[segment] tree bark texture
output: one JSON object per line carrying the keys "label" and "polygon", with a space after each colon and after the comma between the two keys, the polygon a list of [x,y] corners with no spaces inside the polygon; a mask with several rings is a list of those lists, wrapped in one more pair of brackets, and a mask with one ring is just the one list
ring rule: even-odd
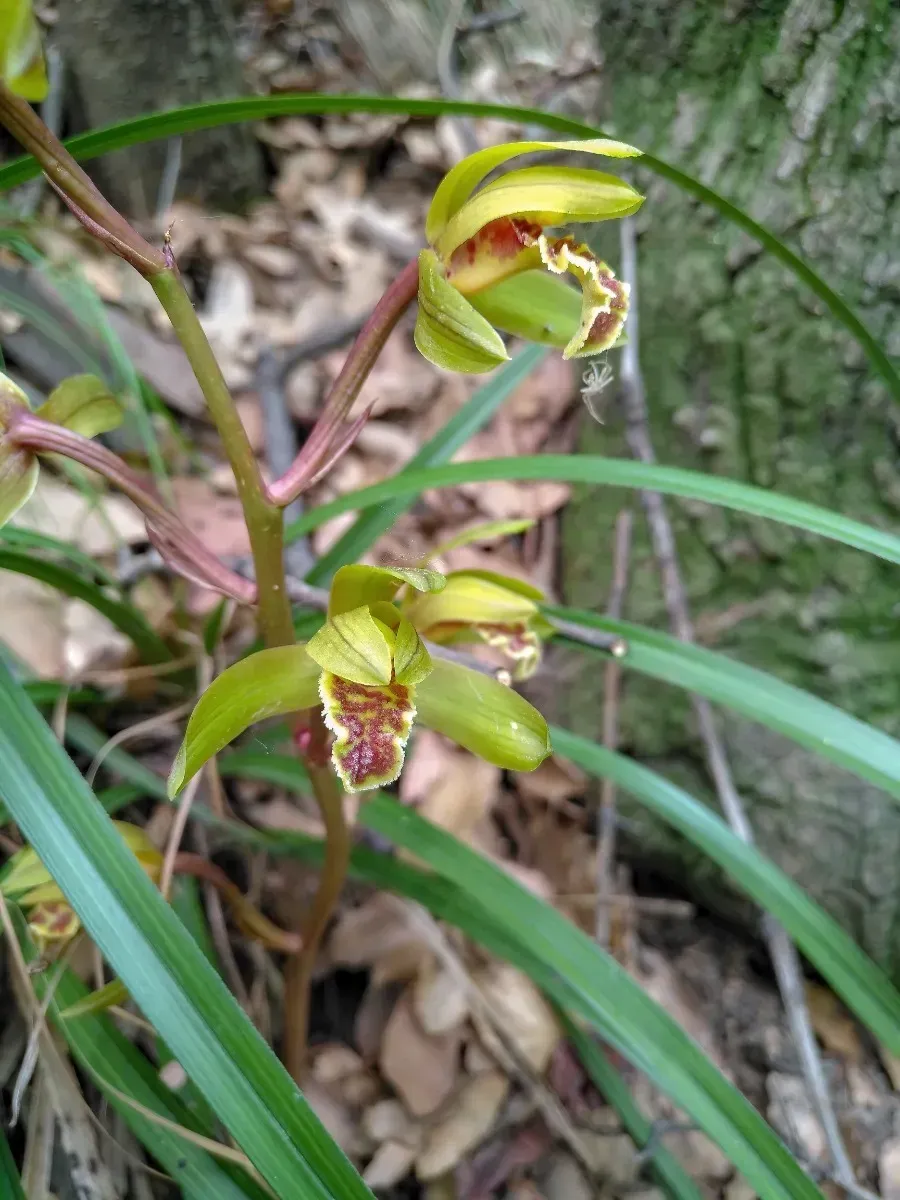
{"label": "tree bark texture", "polygon": [[[67,85],[75,92],[72,105],[82,127],[93,127],[185,104],[240,95],[245,89],[237,56],[234,10],[229,0],[66,0],[60,6],[56,36],[67,66]],[[194,199],[235,209],[264,191],[263,156],[250,126],[243,124],[188,134],[183,138],[177,197]],[[167,142],[156,142],[135,147],[90,166],[110,199],[130,215],[143,218],[154,214],[167,154]]]}
{"label": "tree bark texture", "polygon": [[[606,63],[604,124],[612,133],[677,163],[740,204],[800,253],[854,306],[890,354],[900,355],[900,9],[880,0],[729,0],[607,0],[599,27]],[[900,529],[900,413],[855,343],[804,287],[747,237],[669,183],[641,176],[648,197],[638,224],[640,350],[657,456],[661,462],[745,480],[890,528]],[[900,737],[900,575],[896,566],[774,524],[672,499],[668,503],[699,638],[709,647],[774,674]],[[723,713],[728,750],[761,847],[834,915],[898,979],[900,972],[900,808],[882,793],[762,728]],[[637,508],[627,617],[663,629],[667,620],[643,514],[635,497],[595,487],[578,491],[562,522],[565,596],[573,604],[602,611],[610,588],[615,514],[625,502]],[[624,749],[714,804],[685,693],[628,673],[623,684],[621,723]],[[707,901],[728,907],[727,888],[709,863],[623,797],[629,839],[640,861],[676,876]],[[558,660],[556,718],[585,735],[600,736],[603,676],[594,662],[567,653]],[[615,403],[609,399],[606,425],[584,416],[582,451],[628,456]],[[615,238],[603,249],[617,261]]]}

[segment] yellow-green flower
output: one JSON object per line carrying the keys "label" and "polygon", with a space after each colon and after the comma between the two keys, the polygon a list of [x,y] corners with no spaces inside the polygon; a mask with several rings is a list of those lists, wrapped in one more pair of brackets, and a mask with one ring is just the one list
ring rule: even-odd
{"label": "yellow-green flower", "polygon": [[[416,624],[420,617],[438,630],[448,621],[470,625],[470,617],[484,618],[485,605],[467,606],[457,583],[450,590],[457,600],[439,610],[417,609],[417,604],[451,586],[442,574],[423,568],[393,568],[352,565],[335,572],[326,622],[307,644],[263,650],[242,660],[221,674],[202,696],[190,718],[184,740],[169,778],[169,792],[175,795],[203,764],[248,726],[267,717],[321,706],[325,722],[334,735],[330,760],[348,792],[357,792],[390,783],[398,777],[414,719],[445,735],[496,766],[522,771],[533,770],[551,752],[546,721],[527,701],[491,675],[428,654]],[[482,579],[482,591],[501,592],[499,585]]]}
{"label": "yellow-green flower", "polygon": [[45,98],[47,91],[47,79],[39,31],[30,0],[0,0],[0,77],[14,93],[30,101],[39,101]]}
{"label": "yellow-green flower", "polygon": [[[434,195],[425,225],[429,247],[420,254],[416,345],[427,359],[447,369],[473,373],[489,370],[508,357],[497,329],[564,348],[564,357],[591,355],[614,346],[621,334],[628,308],[628,284],[616,279],[613,270],[570,234],[553,234],[552,227],[572,222],[592,222],[626,216],[636,211],[644,198],[621,179],[598,171],[564,166],[534,166],[512,171],[475,190],[490,172],[514,156],[541,151],[574,151],[613,157],[639,156],[638,149],[606,138],[571,142],[526,141],[488,148],[467,157],[447,174]],[[559,278],[570,273],[581,286],[581,298]]]}

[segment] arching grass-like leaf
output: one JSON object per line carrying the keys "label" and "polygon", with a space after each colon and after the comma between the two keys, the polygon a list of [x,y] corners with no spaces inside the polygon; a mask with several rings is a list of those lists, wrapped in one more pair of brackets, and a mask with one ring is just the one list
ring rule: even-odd
{"label": "arching grass-like leaf", "polygon": [[106,815],[44,721],[4,667],[0,665],[0,797],[77,912],[91,938],[237,1142],[277,1194],[310,1196],[314,1200],[363,1200],[371,1194],[309,1108],[264,1041],[258,1035],[211,966],[125,846]]}
{"label": "arching grass-like leaf", "polygon": [[[302,113],[381,112],[430,117],[445,115],[483,116],[534,125],[575,138],[602,138],[608,136],[597,127],[554,113],[522,107],[447,100],[413,100],[405,98],[358,95],[321,95],[307,93],[215,101],[140,117],[69,139],[66,146],[76,158],[87,159],[132,145],[231,123]],[[873,369],[879,374],[895,398],[900,401],[900,377],[886,352],[850,306],[812,268],[773,233],[754,220],[748,213],[692,176],[652,154],[643,154],[639,161],[645,167],[676,184],[748,234],[810,289],[863,348]],[[20,158],[0,168],[0,192],[16,186],[39,173],[36,161],[31,157]]]}
{"label": "arching grass-like leaf", "polygon": [[552,616],[618,636],[626,642],[628,649],[620,660],[623,666],[707,697],[773,729],[887,791],[896,800],[900,801],[900,743],[889,735],[809,693],[726,656],[674,638],[662,632],[559,606],[545,606],[543,610]]}
{"label": "arching grass-like leaf", "polygon": [[900,538],[837,513],[788,496],[728,479],[682,469],[588,455],[542,455],[481,460],[414,471],[407,470],[382,482],[342,496],[303,515],[288,530],[289,538],[296,538],[342,513],[421,494],[425,490],[469,483],[502,480],[554,480],[650,490],[701,501],[769,519],[861,549],[889,561],[900,563]]}

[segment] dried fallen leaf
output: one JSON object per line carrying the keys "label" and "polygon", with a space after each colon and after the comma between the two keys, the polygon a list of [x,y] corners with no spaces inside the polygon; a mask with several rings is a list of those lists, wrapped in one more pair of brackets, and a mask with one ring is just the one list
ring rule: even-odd
{"label": "dried fallen leaf", "polygon": [[835,995],[828,988],[812,983],[807,983],[805,992],[814,1030],[826,1049],[844,1059],[847,1063],[858,1064],[863,1060],[864,1051],[857,1025]]}
{"label": "dried fallen leaf", "polygon": [[363,1180],[371,1189],[383,1189],[392,1188],[408,1175],[416,1155],[415,1148],[399,1142],[389,1140],[382,1143],[363,1172]]}
{"label": "dried fallen leaf", "polygon": [[900,1139],[896,1137],[882,1145],[879,1156],[879,1178],[882,1200],[900,1200]]}
{"label": "dried fallen leaf", "polygon": [[92,495],[42,472],[32,498],[16,513],[16,526],[46,534],[71,543],[95,557],[113,554],[120,546],[146,541],[146,533],[143,519],[136,507],[123,497],[101,493]]}
{"label": "dried fallen leaf", "polygon": [[443,738],[429,731],[423,731],[418,734],[410,751],[401,781],[401,795],[405,803],[417,803],[423,816],[468,843],[482,842],[483,825],[499,790],[501,774],[498,768],[458,750]]}
{"label": "dried fallen leaf", "polygon": [[64,621],[65,598],[54,589],[28,577],[0,570],[0,605],[3,615],[2,642],[40,678],[60,678],[65,674],[66,651],[63,625]]}
{"label": "dried fallen leaf", "polygon": [[417,1147],[421,1139],[421,1127],[411,1119],[403,1105],[395,1099],[383,1099],[369,1107],[363,1115],[362,1122],[366,1134],[376,1143],[392,1140],[410,1146]]}
{"label": "dried fallen leaf", "polygon": [[445,1114],[429,1131],[423,1150],[416,1161],[416,1174],[421,1181],[432,1180],[453,1169],[490,1132],[509,1091],[508,1079],[497,1070],[473,1077],[459,1090]]}
{"label": "dried fallen leaf", "polygon": [[[329,954],[333,965],[359,968],[376,966],[399,956],[411,965],[410,975],[416,974],[419,966],[430,959],[431,951],[421,932],[417,929],[404,908],[388,895],[381,893],[372,896],[357,908],[348,910],[341,914],[329,939]],[[379,976],[384,980],[383,971]]]}
{"label": "dried fallen leaf", "polygon": [[455,972],[448,970],[443,964],[435,964],[432,968],[423,970],[413,984],[413,1005],[416,1016],[425,1032],[431,1034],[442,1034],[460,1025],[469,1013],[468,990]]}
{"label": "dried fallen leaf", "polygon": [[197,477],[180,477],[171,481],[176,507],[182,520],[203,542],[210,551],[220,557],[240,557],[250,554],[249,539],[240,502],[236,497],[219,495],[207,480]]}
{"label": "dried fallen leaf", "polygon": [[507,1039],[536,1073],[543,1074],[560,1039],[561,1033],[553,1013],[534,984],[522,973],[510,965],[498,962],[490,964],[474,974],[474,982],[486,999],[500,1029]]}
{"label": "dried fallen leaf", "polygon": [[414,1016],[411,995],[407,992],[400,997],[388,1022],[381,1047],[380,1064],[382,1073],[395,1089],[411,1113],[417,1116],[424,1116],[435,1111],[449,1096],[457,1079],[462,1032],[461,1026],[440,1036],[427,1035]]}

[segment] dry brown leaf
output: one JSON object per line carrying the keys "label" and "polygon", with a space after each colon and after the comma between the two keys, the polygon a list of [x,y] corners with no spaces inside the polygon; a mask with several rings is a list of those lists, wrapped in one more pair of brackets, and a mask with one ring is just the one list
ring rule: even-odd
{"label": "dry brown leaf", "polygon": [[586,775],[573,766],[551,757],[532,772],[515,773],[514,777],[516,788],[526,798],[544,801],[553,806],[561,806],[578,797],[583,796],[587,781]]}
{"label": "dry brown leaf", "polygon": [[303,1095],[327,1131],[350,1158],[357,1162],[372,1150],[371,1144],[365,1135],[356,1116],[349,1105],[337,1097],[332,1090],[314,1079],[309,1079],[304,1082]]}
{"label": "dry brown leaf", "polygon": [[365,1111],[362,1118],[363,1127],[367,1135],[376,1143],[392,1140],[417,1148],[421,1140],[421,1126],[413,1121],[402,1104],[394,1099],[384,1099],[374,1104]]}
{"label": "dry brown leaf", "polygon": [[64,676],[66,659],[65,636],[63,627],[65,600],[61,594],[46,584],[12,572],[0,571],[0,607],[3,615],[2,642],[41,678],[60,678]]}
{"label": "dry brown leaf", "polygon": [[393,1187],[409,1174],[416,1156],[416,1149],[400,1142],[388,1140],[382,1143],[363,1172],[363,1180],[371,1189],[385,1189]]}
{"label": "dry brown leaf", "polygon": [[355,968],[383,966],[378,978],[384,981],[384,964],[400,958],[411,965],[410,974],[414,974],[431,956],[430,948],[402,906],[392,897],[382,892],[372,896],[357,908],[348,910],[341,914],[331,934],[328,945],[330,960],[335,965]]}
{"label": "dry brown leaf", "polygon": [[767,1077],[766,1084],[769,1100],[767,1115],[771,1124],[789,1144],[801,1152],[804,1160],[810,1162],[819,1162],[828,1158],[828,1145],[811,1101],[805,1081],[801,1077],[772,1071]]}
{"label": "dry brown leaf", "polygon": [[220,557],[247,556],[250,552],[250,545],[240,501],[236,497],[219,495],[207,480],[197,477],[180,477],[172,480],[171,484],[178,513],[182,520],[202,541],[211,552]]}
{"label": "dry brown leaf", "polygon": [[421,731],[416,737],[401,779],[401,796],[405,803],[416,803],[423,816],[468,843],[481,840],[482,828],[499,789],[501,774],[498,768],[456,749],[442,737],[429,731]]}
{"label": "dry brown leaf", "polygon": [[359,1054],[349,1047],[337,1043],[320,1046],[316,1048],[312,1069],[314,1078],[325,1085],[331,1085],[365,1069],[365,1065]]}
{"label": "dry brown leaf", "polygon": [[253,286],[246,268],[235,260],[221,259],[215,262],[210,278],[204,306],[200,318],[229,387],[239,388],[248,386],[252,379],[252,372],[248,359],[247,339],[253,328],[254,306]]}
{"label": "dry brown leaf", "polygon": [[113,554],[122,546],[146,541],[146,533],[143,520],[137,508],[123,497],[101,493],[89,495],[43,471],[32,497],[16,514],[17,526],[68,541],[95,557]]}
{"label": "dry brown leaf", "polygon": [[882,1200],[900,1200],[900,1138],[894,1138],[882,1145],[879,1156],[879,1178]]}
{"label": "dry brown leaf", "polygon": [[812,983],[806,983],[806,996],[814,1031],[828,1051],[842,1057],[846,1062],[857,1065],[863,1060],[864,1050],[856,1023],[835,995],[828,988]]}
{"label": "dry brown leaf", "polygon": [[497,962],[489,965],[476,972],[473,978],[476,985],[485,997],[504,1037],[516,1048],[520,1057],[538,1074],[543,1074],[561,1037],[561,1031],[551,1010],[534,984],[522,973],[508,964]]}
{"label": "dry brown leaf", "polygon": [[377,1059],[384,1032],[401,988],[397,984],[377,985],[370,982],[357,1011],[354,1023],[353,1042],[368,1063]]}
{"label": "dry brown leaf", "polygon": [[241,256],[244,260],[268,275],[281,279],[294,278],[298,275],[301,261],[297,252],[291,247],[270,243],[244,245],[241,250]]}
{"label": "dry brown leaf", "polygon": [[395,1089],[411,1113],[416,1116],[424,1116],[433,1112],[445,1101],[452,1091],[458,1075],[462,1029],[458,1028],[439,1036],[428,1035],[422,1029],[414,1015],[411,996],[408,991],[399,998],[386,1027],[381,1049],[380,1064],[382,1073]]}
{"label": "dry brown leaf", "polygon": [[564,1151],[557,1151],[543,1175],[543,1194],[546,1200],[591,1200],[595,1192],[586,1179],[580,1167],[571,1155]]}
{"label": "dry brown leaf", "polygon": [[509,1089],[508,1079],[498,1071],[490,1071],[472,1078],[460,1088],[444,1115],[428,1132],[423,1150],[416,1161],[416,1172],[419,1179],[425,1181],[434,1179],[451,1170],[488,1135],[507,1096]]}
{"label": "dry brown leaf", "polygon": [[468,1015],[469,1005],[467,989],[456,973],[447,969],[443,964],[434,964],[432,968],[423,970],[413,984],[413,1003],[415,1014],[424,1031],[429,1034],[442,1034],[460,1025]]}
{"label": "dry brown leaf", "polygon": [[[120,663],[132,649],[130,639],[120,632],[110,621],[91,606],[79,600],[69,600],[63,607],[63,624],[66,674],[70,678],[77,678],[91,669],[110,668]],[[4,604],[4,619],[7,609]],[[42,637],[46,632],[41,628]]]}

